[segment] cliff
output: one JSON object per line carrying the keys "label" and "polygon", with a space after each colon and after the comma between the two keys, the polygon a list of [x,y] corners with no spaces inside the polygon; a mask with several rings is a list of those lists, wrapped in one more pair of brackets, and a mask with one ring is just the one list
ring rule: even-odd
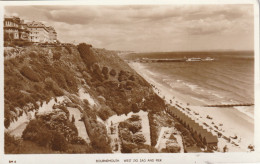
{"label": "cliff", "polygon": [[[38,146],[42,146],[47,148],[46,152],[56,151],[67,153],[112,153],[110,145],[111,139],[108,134],[105,122],[110,116],[117,115],[127,114],[131,112],[137,113],[141,110],[151,113],[159,112],[165,110],[165,104],[163,100],[154,93],[150,85],[140,76],[134,71],[122,60],[118,57],[116,52],[103,49],[96,49],[89,45],[83,43],[76,46],[54,47],[47,47],[33,46],[22,48],[6,48],[4,52],[5,59],[4,64],[4,103],[5,107],[4,124],[6,133],[5,146],[6,153],[26,153],[26,150],[14,150],[13,146],[8,145],[8,141],[16,140],[12,135],[20,137],[20,145],[24,145],[25,141]],[[79,120],[83,121],[87,135],[84,137]],[[55,140],[62,140],[67,146],[55,145]],[[41,127],[45,129],[46,134],[41,134],[37,127]],[[41,138],[41,136],[49,136],[49,138]],[[74,108],[78,110],[73,113]],[[81,149],[78,148],[81,143]]]}

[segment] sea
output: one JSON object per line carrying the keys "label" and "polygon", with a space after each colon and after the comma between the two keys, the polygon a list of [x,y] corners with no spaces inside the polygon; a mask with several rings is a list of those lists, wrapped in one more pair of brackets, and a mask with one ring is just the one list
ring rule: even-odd
{"label": "sea", "polygon": [[[254,51],[217,51],[215,52],[167,52],[145,53],[133,53],[123,56],[123,59],[133,62],[138,62],[141,66],[142,69],[146,69],[154,80],[174,91],[185,96],[198,100],[199,105],[239,104],[250,103],[254,104]],[[193,59],[191,58],[210,59],[212,60],[198,61],[193,60],[184,62],[149,62],[150,59],[158,60],[161,59],[165,60],[182,59]],[[234,107],[238,112],[242,112],[253,119],[254,113],[254,107],[240,106],[242,107]]]}

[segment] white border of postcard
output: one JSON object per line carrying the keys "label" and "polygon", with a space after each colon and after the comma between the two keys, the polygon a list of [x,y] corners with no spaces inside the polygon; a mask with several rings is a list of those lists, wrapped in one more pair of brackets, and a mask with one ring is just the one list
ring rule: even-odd
{"label": "white border of postcard", "polygon": [[[167,4],[171,5],[178,4],[254,4],[254,23],[255,35],[254,39],[255,61],[255,151],[251,153],[194,153],[190,154],[182,153],[175,153],[167,154],[163,153],[153,154],[43,154],[23,155],[19,154],[15,155],[4,155],[4,127],[3,123],[4,113],[4,84],[3,79],[4,77],[3,55],[0,55],[0,75],[1,79],[0,88],[0,123],[0,163],[3,164],[13,163],[22,164],[73,164],[107,163],[166,163],[170,164],[189,163],[260,163],[260,158],[259,141],[260,135],[259,122],[260,118],[259,105],[260,96],[259,89],[260,91],[259,60],[259,2],[256,0],[183,0],[179,1],[175,0],[94,0],[90,1],[7,1],[0,2],[0,18],[3,20],[4,6],[9,5],[19,6],[20,5],[136,5],[151,4],[149,5]],[[0,48],[0,53],[3,54],[3,21],[1,21],[0,24],[1,29],[0,32],[1,41]],[[107,162],[97,162],[97,160],[107,160]],[[125,162],[123,161],[131,158],[131,162]],[[153,159],[155,162],[148,162],[148,159]],[[138,162],[133,161],[138,160]]]}

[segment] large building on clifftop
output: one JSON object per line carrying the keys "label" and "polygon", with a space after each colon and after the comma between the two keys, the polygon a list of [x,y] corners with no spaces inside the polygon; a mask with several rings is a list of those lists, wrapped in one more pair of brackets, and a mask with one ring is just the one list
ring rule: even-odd
{"label": "large building on clifftop", "polygon": [[18,17],[12,17],[4,16],[4,40],[7,41],[27,41],[35,43],[56,43],[57,41],[57,34],[55,30],[52,26],[47,27],[46,25],[41,22],[37,22],[35,21],[24,23],[24,20],[23,20]]}

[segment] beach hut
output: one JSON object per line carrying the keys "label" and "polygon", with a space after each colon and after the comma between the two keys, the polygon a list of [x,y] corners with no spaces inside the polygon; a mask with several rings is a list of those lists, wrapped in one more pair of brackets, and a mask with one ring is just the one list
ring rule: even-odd
{"label": "beach hut", "polygon": [[185,124],[187,120],[187,116],[183,113],[181,111],[179,114],[180,122],[183,124]]}
{"label": "beach hut", "polygon": [[203,139],[203,143],[206,145],[209,150],[217,150],[218,140],[217,136],[212,135],[209,131],[208,133],[204,133],[202,136]]}
{"label": "beach hut", "polygon": [[173,116],[177,116],[176,115],[178,111],[179,110],[174,107],[169,107],[167,110],[168,113]]}
{"label": "beach hut", "polygon": [[191,132],[197,135],[198,136],[200,136],[200,134],[208,130],[205,129],[197,123],[194,121],[193,125],[191,127]]}
{"label": "beach hut", "polygon": [[207,131],[208,132],[202,133],[201,134],[201,138],[204,144],[208,145],[217,146],[218,142],[218,137],[213,135],[212,133]]}
{"label": "beach hut", "polygon": [[205,144],[206,143],[208,147],[217,147],[218,143],[218,137],[216,136],[211,133],[207,134],[205,137],[204,135],[205,140]]}
{"label": "beach hut", "polygon": [[195,120],[191,120],[193,121],[190,121],[188,128],[191,132],[192,133],[196,133],[194,132],[198,131],[199,127],[199,124],[196,123]]}
{"label": "beach hut", "polygon": [[204,141],[205,136],[208,135],[209,132],[205,129],[203,128],[198,130],[197,129],[196,134],[200,136],[199,137],[204,144],[206,144]]}
{"label": "beach hut", "polygon": [[182,115],[182,114],[177,108],[173,113],[177,119],[180,119]]}
{"label": "beach hut", "polygon": [[189,117],[188,117],[186,122],[185,125],[190,131],[194,125],[195,121],[195,120]]}
{"label": "beach hut", "polygon": [[194,119],[188,116],[187,115],[187,119],[186,126],[190,131],[194,125],[194,123],[196,123]]}

